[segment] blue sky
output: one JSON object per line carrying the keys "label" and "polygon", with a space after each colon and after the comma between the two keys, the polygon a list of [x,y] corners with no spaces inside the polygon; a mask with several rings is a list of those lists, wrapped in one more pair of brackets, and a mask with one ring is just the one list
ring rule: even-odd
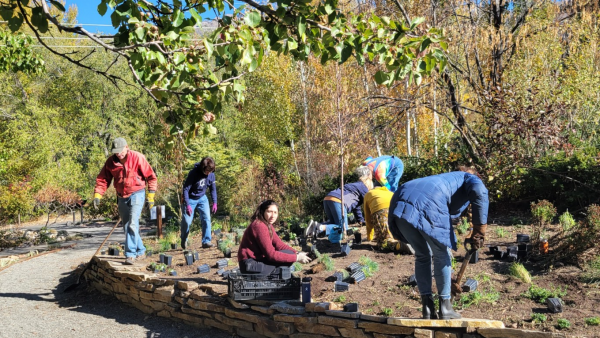
{"label": "blue sky", "polygon": [[[110,14],[113,12],[109,9],[104,16],[100,16],[97,10],[97,6],[102,1],[98,0],[66,0],[66,8],[73,4],[77,6],[78,10],[77,20],[79,24],[99,24],[108,25],[111,27],[101,26],[84,26],[85,29],[91,32],[95,32],[100,31],[106,33],[114,33],[117,31],[111,26]],[[207,11],[201,15],[205,19],[209,19],[215,17],[212,12]],[[237,6],[240,2],[236,1],[233,3]]]}

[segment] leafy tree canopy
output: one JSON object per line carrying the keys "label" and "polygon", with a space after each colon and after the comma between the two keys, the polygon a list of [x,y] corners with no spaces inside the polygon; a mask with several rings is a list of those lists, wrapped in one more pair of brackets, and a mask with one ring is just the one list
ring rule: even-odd
{"label": "leafy tree canopy", "polygon": [[[215,113],[221,113],[223,100],[230,98],[243,102],[246,88],[241,80],[244,74],[255,70],[269,51],[290,55],[297,60],[304,60],[311,54],[319,58],[322,63],[330,61],[344,63],[352,57],[360,64],[372,62],[380,65],[381,69],[374,75],[377,83],[390,86],[396,81],[408,77],[409,82],[418,84],[436,68],[443,70],[446,63],[444,51],[447,47],[443,31],[436,28],[425,29],[419,26],[425,19],[419,17],[411,20],[405,14],[405,20],[401,21],[369,13],[354,14],[341,11],[337,0],[306,1],[275,0],[264,6],[251,0],[239,0],[244,4],[237,7],[227,0],[148,1],[144,0],[101,0],[97,11],[102,15],[110,15],[114,27],[118,29],[116,35],[100,36],[77,26],[64,25],[59,19],[65,10],[63,2],[52,0],[31,1],[27,0],[0,0],[0,14],[13,33],[27,25],[38,37],[56,27],[60,30],[86,37],[115,54],[115,58],[125,60],[134,79],[160,106],[165,107],[165,118],[171,126],[169,142],[186,130],[195,135],[200,127],[206,134],[215,132],[215,128],[202,122],[213,122]],[[108,69],[97,69],[87,64],[84,59],[75,59],[67,53],[53,52],[80,66],[95,71],[117,85],[128,80]],[[218,12],[217,27],[198,41],[194,38],[197,28],[203,25],[201,14],[208,10]],[[12,55],[10,60],[16,62],[19,55]],[[226,16],[226,8],[234,13]],[[39,42],[52,51],[40,38]]]}

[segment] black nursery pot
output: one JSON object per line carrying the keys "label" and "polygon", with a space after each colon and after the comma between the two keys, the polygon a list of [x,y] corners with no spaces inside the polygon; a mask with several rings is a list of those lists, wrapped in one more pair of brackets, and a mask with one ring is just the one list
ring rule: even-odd
{"label": "black nursery pot", "polygon": [[149,257],[151,257],[153,255],[153,251],[151,250],[147,250],[146,252],[146,256]]}
{"label": "black nursery pot", "polygon": [[193,256],[194,262],[199,260],[199,253],[196,251],[194,251],[192,252]]}
{"label": "black nursery pot", "polygon": [[346,244],[343,244],[341,247],[341,251],[342,255],[347,256],[348,256],[351,250],[351,249],[350,245]]}
{"label": "black nursery pot", "polygon": [[176,249],[178,248],[178,244],[176,243],[172,243],[171,245],[171,249],[175,250]]}
{"label": "black nursery pot", "polygon": [[359,305],[357,304],[359,303],[347,303],[349,304],[345,304],[343,310],[345,312],[358,312]]}
{"label": "black nursery pot", "polygon": [[117,256],[121,255],[120,254],[120,250],[115,248],[116,249],[111,249],[113,250],[112,255]]}
{"label": "black nursery pot", "polygon": [[527,234],[517,234],[517,242],[520,243],[526,243],[530,242],[530,236]]}
{"label": "black nursery pot", "polygon": [[231,249],[228,248],[224,253],[224,257],[227,258],[231,258]]}
{"label": "black nursery pot", "polygon": [[170,255],[164,255],[163,259],[163,263],[167,265],[167,266],[171,266],[172,262],[172,256]]}
{"label": "black nursery pot", "polygon": [[503,259],[503,258],[506,254],[506,252],[504,251],[498,251],[500,250],[493,252],[494,256],[495,259],[499,259],[499,260]]}
{"label": "black nursery pot", "polygon": [[188,254],[184,256],[186,261],[186,265],[192,265],[194,261],[193,258],[194,257],[190,254]]}
{"label": "black nursery pot", "polygon": [[362,242],[362,234],[360,232],[356,232],[354,235],[354,243],[357,244],[361,244]]}
{"label": "black nursery pot", "polygon": [[469,263],[472,264],[474,264],[478,262],[479,258],[479,253],[480,252],[476,251],[471,255]]}
{"label": "black nursery pot", "polygon": [[210,266],[209,268],[208,264],[204,264],[202,265],[197,267],[197,272],[200,273],[206,273],[210,271]]}
{"label": "black nursery pot", "polygon": [[337,292],[341,292],[348,291],[349,289],[349,283],[336,281],[334,285],[334,291]]}

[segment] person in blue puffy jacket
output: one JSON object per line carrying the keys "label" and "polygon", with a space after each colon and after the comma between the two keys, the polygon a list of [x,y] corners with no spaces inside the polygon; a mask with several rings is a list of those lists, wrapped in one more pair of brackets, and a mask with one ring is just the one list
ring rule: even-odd
{"label": "person in blue puffy jacket", "polygon": [[457,242],[451,220],[458,217],[471,203],[473,228],[471,235],[474,249],[478,249],[483,243],[486,228],[489,202],[487,189],[479,177],[469,172],[457,171],[416,179],[403,184],[394,194],[391,201],[388,223],[392,235],[397,239],[409,243],[415,251],[415,275],[422,302],[423,319],[438,319],[432,294],[432,279],[431,262],[433,253],[434,275],[440,300],[439,319],[461,318],[460,314],[453,312],[451,298],[451,255],[450,248],[457,251]]}

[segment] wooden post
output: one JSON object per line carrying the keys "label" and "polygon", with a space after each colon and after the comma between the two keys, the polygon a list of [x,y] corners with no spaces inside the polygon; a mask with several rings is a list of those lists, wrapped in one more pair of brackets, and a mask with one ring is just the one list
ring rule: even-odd
{"label": "wooden post", "polygon": [[75,211],[72,211],[73,225],[75,225],[76,219],[76,215]]}
{"label": "wooden post", "polygon": [[83,204],[80,209],[80,224],[83,225],[84,223],[84,211]]}
{"label": "wooden post", "polygon": [[160,206],[156,206],[156,212],[157,230],[157,234],[159,239],[161,239],[163,238],[162,229],[162,207]]}

